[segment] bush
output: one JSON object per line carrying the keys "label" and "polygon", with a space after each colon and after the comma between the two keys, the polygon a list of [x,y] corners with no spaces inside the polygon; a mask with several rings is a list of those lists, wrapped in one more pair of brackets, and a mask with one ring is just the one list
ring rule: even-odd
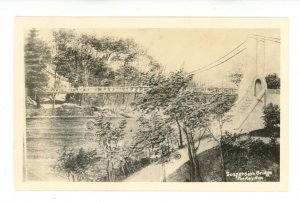
{"label": "bush", "polygon": [[266,80],[268,90],[269,89],[280,89],[280,78],[276,75],[278,74],[270,74],[265,78]]}
{"label": "bush", "polygon": [[97,156],[96,150],[89,151],[85,151],[82,147],[77,151],[74,150],[66,147],[64,147],[60,152],[59,157],[55,165],[54,166],[54,170],[60,175],[66,176],[69,180],[76,181],[86,181],[89,177],[89,170],[92,169],[95,164],[99,159]]}
{"label": "bush", "polygon": [[252,137],[266,137],[279,138],[280,136],[280,127],[276,127],[278,128],[275,128],[271,130],[270,130],[266,128],[256,130],[252,131],[251,131],[247,134]]}
{"label": "bush", "polygon": [[[226,170],[230,173],[250,173],[258,171],[270,171],[273,173],[268,176],[264,176],[263,179],[258,179],[253,181],[276,182],[280,181],[280,147],[279,143],[275,138],[271,138],[270,141],[263,141],[258,138],[252,138],[245,134],[231,134],[227,132],[222,139],[222,145]],[[202,166],[201,172],[205,182],[218,182],[222,181],[221,175],[219,147],[214,147],[201,153],[197,156]],[[188,181],[189,177],[189,162],[186,163],[169,176],[167,180],[173,182],[181,182]],[[246,180],[240,180],[233,176],[227,176],[226,179],[229,182],[233,182],[250,181]]]}
{"label": "bush", "polygon": [[[223,143],[223,147],[227,163],[232,162],[241,165],[238,167],[243,167],[243,165],[247,166],[259,167],[264,164],[264,161],[269,160],[275,163],[279,164],[279,148],[280,146],[276,138],[271,138],[269,142],[264,142],[260,139],[253,138],[243,134],[236,134],[232,135],[228,134],[224,136]],[[253,163],[249,165],[249,162],[252,158]]]}
{"label": "bush", "polygon": [[[263,181],[279,181],[279,176],[280,154],[280,146],[276,138],[271,138],[269,142],[265,142],[260,139],[253,138],[242,135],[226,135],[224,138],[224,143],[223,147],[224,151],[224,158],[226,165],[227,170],[234,173],[239,172],[254,172],[263,170],[272,171],[272,175],[265,178]],[[229,181],[235,181],[235,179],[230,177]]]}
{"label": "bush", "polygon": [[274,105],[271,103],[264,107],[263,111],[264,115],[263,117],[264,123],[266,129],[274,130],[274,129],[279,127],[280,125],[280,109],[278,105]]}

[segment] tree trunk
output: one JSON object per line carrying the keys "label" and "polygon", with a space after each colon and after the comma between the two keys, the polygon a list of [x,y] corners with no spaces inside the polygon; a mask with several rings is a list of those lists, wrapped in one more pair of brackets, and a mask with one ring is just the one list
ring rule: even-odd
{"label": "tree trunk", "polygon": [[166,174],[165,165],[166,164],[162,163],[162,170],[163,178],[163,182],[166,182]]}
{"label": "tree trunk", "polygon": [[194,177],[193,177],[195,182],[201,182],[203,181],[201,175],[200,164],[197,158],[197,156],[193,147],[191,147],[192,157],[192,165],[194,168]]}
{"label": "tree trunk", "polygon": [[122,104],[125,104],[125,93],[123,93],[122,96]]}
{"label": "tree trunk", "polygon": [[121,165],[121,169],[123,173],[124,176],[127,177],[127,175],[124,168],[124,165]]}
{"label": "tree trunk", "polygon": [[81,106],[82,105],[83,93],[81,93],[80,98],[79,105]]}
{"label": "tree trunk", "polygon": [[188,152],[189,159],[190,165],[190,182],[193,182],[194,180],[194,171],[193,160],[191,152],[190,143],[188,136],[186,131],[184,130],[186,135]]}
{"label": "tree trunk", "polygon": [[190,174],[190,180],[188,181],[192,182],[196,180],[194,180],[195,173],[195,169],[194,169],[192,157],[190,149],[190,145],[188,143],[188,152],[189,160]]}
{"label": "tree trunk", "polygon": [[115,181],[114,170],[114,165],[112,161],[111,163],[111,181]]}
{"label": "tree trunk", "polygon": [[52,96],[53,101],[52,104],[52,109],[56,108],[55,107],[55,99],[56,95],[55,92]]}
{"label": "tree trunk", "polygon": [[[195,146],[195,141],[193,137],[192,136],[192,134],[190,134],[191,137],[190,137],[192,141],[192,145],[191,146],[194,158],[195,164],[195,171],[196,171],[195,175],[196,181],[203,182],[203,180],[201,174],[201,168],[200,163],[197,157],[197,151],[198,147],[197,150]],[[200,139],[199,141],[201,141]]]}
{"label": "tree trunk", "polygon": [[125,161],[125,167],[128,174],[131,174],[132,172],[132,171],[130,164],[131,163],[126,160]]}
{"label": "tree trunk", "polygon": [[195,144],[191,137],[190,136],[187,130],[185,128],[184,132],[185,131],[187,142],[188,147],[188,151],[190,163],[190,172],[191,180],[189,181],[196,182],[201,182],[203,181],[201,175],[200,163],[199,162],[197,158],[197,156],[194,144]]}
{"label": "tree trunk", "polygon": [[220,156],[221,172],[221,177],[223,182],[226,182],[227,181],[226,177],[225,168],[224,158],[222,148],[222,137],[221,139],[219,148],[220,152]]}
{"label": "tree trunk", "polygon": [[110,182],[111,182],[111,178],[110,167],[110,161],[108,161],[107,164],[107,181]]}
{"label": "tree trunk", "polygon": [[179,133],[179,149],[182,148],[183,148],[183,143],[182,134],[181,127],[178,120],[176,118],[176,121]]}
{"label": "tree trunk", "polygon": [[[54,85],[54,90],[56,90],[57,80],[57,66],[55,70]],[[55,99],[56,95],[54,92],[52,96],[53,101],[52,105],[52,109],[54,109],[55,105]]]}
{"label": "tree trunk", "polygon": [[220,136],[219,151],[220,149],[220,157],[221,173],[221,177],[223,182],[224,182],[228,181],[226,179],[225,166],[223,152],[222,144],[223,142],[223,130],[222,117],[220,117],[219,120]]}
{"label": "tree trunk", "polygon": [[195,168],[196,172],[195,175],[196,173],[196,180],[200,182],[204,182],[203,181],[201,174],[201,169],[199,159],[198,161],[197,156],[195,153],[195,162],[196,170]]}
{"label": "tree trunk", "polygon": [[40,99],[38,95],[35,96],[36,99],[35,100],[37,104],[37,108],[40,109],[41,107]]}

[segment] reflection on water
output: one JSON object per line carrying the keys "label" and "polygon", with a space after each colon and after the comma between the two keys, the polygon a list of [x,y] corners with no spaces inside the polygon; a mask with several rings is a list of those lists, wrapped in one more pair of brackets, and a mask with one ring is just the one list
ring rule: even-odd
{"label": "reflection on water", "polygon": [[[58,157],[58,151],[65,146],[76,148],[81,147],[87,147],[92,144],[84,137],[87,133],[86,124],[90,118],[32,118],[28,118],[26,121],[27,132],[26,137],[26,154],[27,158],[25,163],[27,170],[27,180],[65,180],[54,175],[52,171],[52,166]],[[126,133],[128,139],[136,130],[136,118],[126,118],[127,124]],[[114,124],[125,118],[109,118]]]}

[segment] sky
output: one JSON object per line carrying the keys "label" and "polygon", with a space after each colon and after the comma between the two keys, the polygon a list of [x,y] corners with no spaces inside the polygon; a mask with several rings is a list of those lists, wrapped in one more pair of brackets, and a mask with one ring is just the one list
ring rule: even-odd
{"label": "sky", "polygon": [[[193,71],[200,68],[225,55],[247,39],[248,35],[255,34],[270,37],[280,38],[280,29],[195,29],[191,28],[183,29],[173,29],[169,28],[167,29],[76,29],[75,32],[79,34],[90,34],[98,37],[111,36],[118,38],[130,38],[147,50],[149,54],[166,68],[166,71],[171,71],[183,67],[188,71]],[[270,72],[279,73],[279,67],[280,45],[269,41],[266,45],[266,65]],[[246,61],[242,54],[239,58],[232,59],[220,68],[217,73],[221,74],[225,72],[224,70],[229,71],[233,66],[237,66]],[[46,41],[52,41],[52,29],[43,29],[38,31],[41,38]],[[216,73],[215,72],[210,75],[202,75],[202,77],[213,78]]]}

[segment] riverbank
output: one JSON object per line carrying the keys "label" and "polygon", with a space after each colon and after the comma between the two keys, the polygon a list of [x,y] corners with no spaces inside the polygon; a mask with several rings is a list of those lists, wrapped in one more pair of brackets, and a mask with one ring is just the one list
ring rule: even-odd
{"label": "riverbank", "polygon": [[[98,116],[26,116],[26,119],[51,119],[62,118],[60,119],[69,118],[95,118]],[[116,118],[118,117],[113,117]]]}
{"label": "riverbank", "polygon": [[[67,147],[77,150],[81,148],[81,147],[87,150],[91,150],[97,147],[95,142],[90,140],[91,133],[87,128],[87,122],[89,122],[92,117],[80,117],[82,118],[74,117],[48,117],[42,118],[35,117],[26,119],[26,159],[25,157],[26,165],[26,175],[28,181],[46,181],[61,180],[61,178],[58,179],[52,168],[55,164],[62,148]],[[112,124],[116,124],[125,119],[127,123],[125,130],[126,136],[124,137],[124,141],[129,141],[136,132],[138,128],[136,122],[136,118],[128,118],[108,117],[108,118]]]}
{"label": "riverbank", "polygon": [[100,116],[98,115],[102,115],[106,117],[115,118],[133,118],[138,117],[138,113],[133,111],[132,109],[124,109],[120,108],[116,109],[104,107],[88,106],[80,106],[72,104],[65,104],[55,108],[30,108],[26,109],[26,118],[81,118],[94,118]]}
{"label": "riverbank", "polygon": [[[223,145],[224,158],[226,174],[226,182],[278,182],[280,179],[280,150],[279,141],[268,137],[268,141],[266,141],[264,136],[262,140],[260,137],[252,138],[250,137],[244,140],[237,140]],[[219,147],[215,146],[197,155],[199,162],[201,162],[201,172],[204,182],[221,182],[220,155]],[[173,173],[168,176],[167,181],[170,182],[184,182],[189,181],[189,161],[187,161]]]}

